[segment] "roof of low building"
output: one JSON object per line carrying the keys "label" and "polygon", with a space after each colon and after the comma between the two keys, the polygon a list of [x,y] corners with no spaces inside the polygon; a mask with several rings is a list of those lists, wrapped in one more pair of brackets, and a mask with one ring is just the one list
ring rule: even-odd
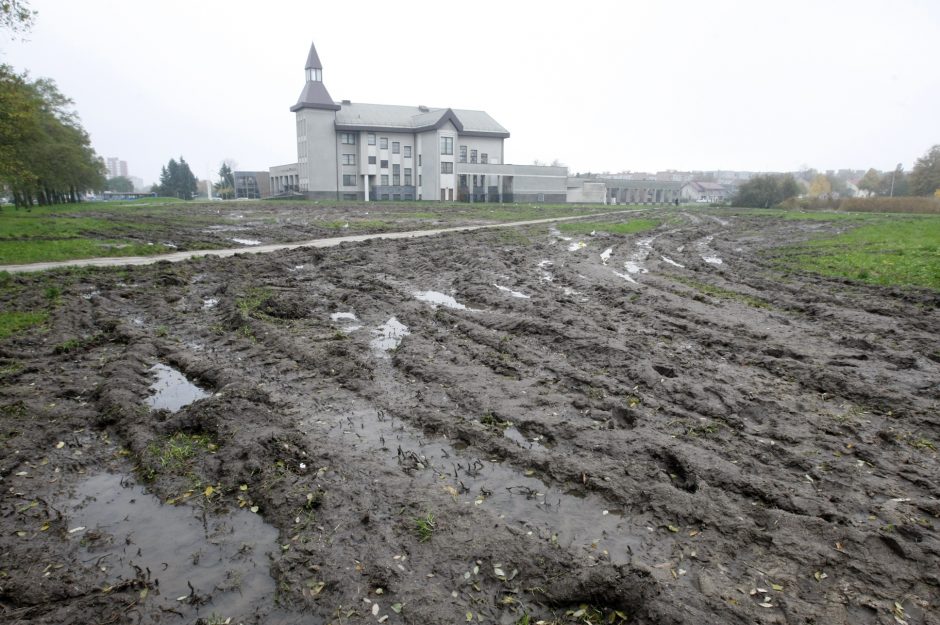
{"label": "roof of low building", "polygon": [[440,128],[449,121],[455,126],[460,134],[469,135],[477,134],[504,138],[509,136],[509,132],[484,111],[445,108],[358,103],[344,102],[336,113],[336,128],[343,130],[372,130],[396,132],[419,132]]}

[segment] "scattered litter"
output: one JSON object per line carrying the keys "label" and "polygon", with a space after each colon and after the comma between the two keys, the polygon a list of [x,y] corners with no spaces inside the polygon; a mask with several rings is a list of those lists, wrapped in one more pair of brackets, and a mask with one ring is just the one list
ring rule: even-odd
{"label": "scattered litter", "polygon": [[529,296],[517,291],[515,291],[507,287],[494,283],[493,286],[502,291],[507,292],[514,298],[529,299]]}

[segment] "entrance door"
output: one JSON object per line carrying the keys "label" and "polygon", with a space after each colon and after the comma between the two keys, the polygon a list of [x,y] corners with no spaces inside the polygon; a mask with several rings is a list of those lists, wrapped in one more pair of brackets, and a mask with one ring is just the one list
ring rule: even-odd
{"label": "entrance door", "polygon": [[441,195],[441,200],[442,202],[446,201],[446,191],[445,189],[441,189],[440,191]]}
{"label": "entrance door", "polygon": [[448,189],[448,196],[449,201],[453,201],[454,190],[451,188],[452,189]]}

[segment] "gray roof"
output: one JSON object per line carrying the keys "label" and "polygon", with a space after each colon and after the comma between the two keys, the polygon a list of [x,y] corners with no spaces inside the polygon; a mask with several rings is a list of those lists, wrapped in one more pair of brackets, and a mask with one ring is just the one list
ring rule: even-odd
{"label": "gray roof", "polygon": [[439,128],[450,120],[461,134],[508,137],[509,132],[484,111],[443,108],[375,104],[347,103],[343,102],[336,115],[336,128],[342,130],[373,130],[395,132],[418,132]]}
{"label": "gray roof", "polygon": [[305,69],[323,69],[322,65],[316,50],[315,46],[312,42],[305,67]]}
{"label": "gray roof", "polygon": [[318,81],[307,81],[297,103],[289,109],[293,112],[306,108],[310,108],[339,111],[341,107],[334,103],[323,83]]}

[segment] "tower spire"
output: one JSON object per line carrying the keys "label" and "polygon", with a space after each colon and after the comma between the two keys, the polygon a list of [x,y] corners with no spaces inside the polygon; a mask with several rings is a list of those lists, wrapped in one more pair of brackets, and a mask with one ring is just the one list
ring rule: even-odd
{"label": "tower spire", "polygon": [[340,106],[333,101],[323,83],[322,74],[322,65],[314,44],[312,42],[305,67],[306,77],[306,83],[297,103],[289,109],[293,112],[306,108],[329,110],[340,110]]}

